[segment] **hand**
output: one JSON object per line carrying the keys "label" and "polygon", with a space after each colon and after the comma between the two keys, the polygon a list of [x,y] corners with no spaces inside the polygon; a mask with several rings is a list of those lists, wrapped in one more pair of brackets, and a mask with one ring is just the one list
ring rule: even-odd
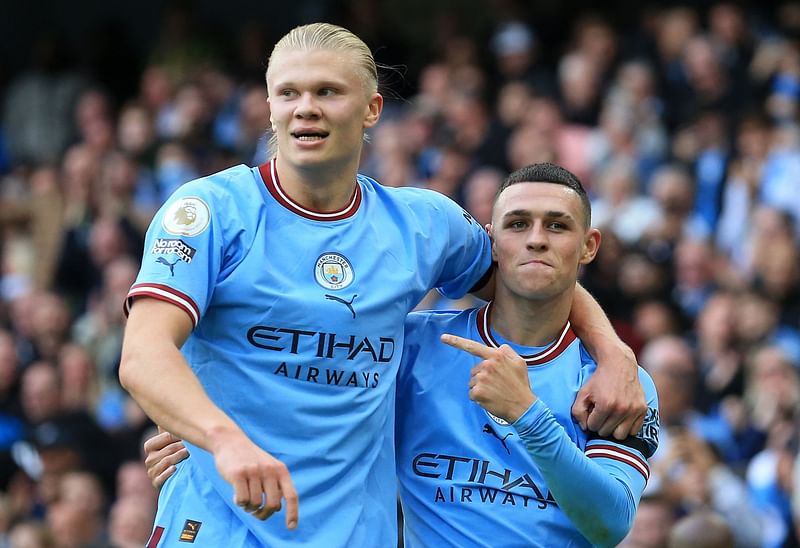
{"label": "hand", "polygon": [[146,471],[154,487],[159,490],[164,483],[176,470],[176,464],[190,456],[181,440],[168,432],[163,431],[146,440],[144,444]]}
{"label": "hand", "polygon": [[258,519],[265,520],[282,508],[282,500],[286,501],[286,525],[288,529],[296,528],[298,520],[298,498],[286,465],[256,445],[240,431],[227,430],[216,433],[213,437],[213,451],[217,469],[223,478],[234,487],[234,503]]}
{"label": "hand", "polygon": [[572,407],[573,416],[583,429],[596,432],[602,436],[609,436],[613,434],[614,438],[621,440],[638,433],[642,427],[647,410],[647,405],[642,387],[638,377],[638,366],[632,352],[628,351],[618,355],[614,363],[604,365],[599,361],[595,372],[581,388]]}
{"label": "hand", "polygon": [[445,334],[440,337],[444,343],[469,353],[483,360],[472,369],[469,385],[469,397],[490,413],[511,423],[515,422],[536,400],[536,395],[531,391],[526,362],[506,344],[498,348],[491,348],[478,342],[453,335]]}

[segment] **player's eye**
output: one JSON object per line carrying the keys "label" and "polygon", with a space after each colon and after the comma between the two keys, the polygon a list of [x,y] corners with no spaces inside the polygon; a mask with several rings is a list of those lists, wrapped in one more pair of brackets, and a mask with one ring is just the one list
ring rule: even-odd
{"label": "player's eye", "polygon": [[516,220],[508,223],[507,227],[513,230],[521,230],[526,228],[528,223],[522,220]]}
{"label": "player's eye", "polygon": [[297,96],[297,92],[295,90],[286,88],[288,89],[284,89],[280,90],[279,95],[283,96],[284,97],[293,97]]}
{"label": "player's eye", "polygon": [[323,88],[322,88],[318,91],[318,95],[324,97],[332,96],[336,94],[336,90],[334,88],[327,87]]}

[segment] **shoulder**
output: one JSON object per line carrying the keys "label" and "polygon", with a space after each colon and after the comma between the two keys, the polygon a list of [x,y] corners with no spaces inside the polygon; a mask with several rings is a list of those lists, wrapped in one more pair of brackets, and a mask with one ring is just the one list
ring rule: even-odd
{"label": "shoulder", "polygon": [[188,182],[179,187],[166,202],[162,208],[165,224],[176,218],[179,223],[185,222],[185,218],[196,219],[195,223],[202,223],[225,227],[236,227],[248,223],[247,219],[252,219],[256,216],[249,213],[265,204],[259,186],[261,182],[250,167],[239,165]]}
{"label": "shoulder", "polygon": [[449,332],[462,331],[464,325],[468,325],[469,319],[476,311],[476,309],[469,309],[465,310],[426,310],[413,312],[407,315],[405,323],[405,334],[407,338],[413,338],[426,334],[437,336],[442,333]]}
{"label": "shoulder", "polygon": [[376,180],[361,174],[357,178],[366,192],[371,192],[381,199],[411,206],[415,208],[421,207],[425,210],[432,210],[453,209],[460,212],[463,209],[457,203],[448,197],[438,192],[428,189],[413,187],[387,187],[382,185]]}
{"label": "shoulder", "polygon": [[406,326],[425,325],[449,325],[463,320],[478,310],[475,308],[461,310],[420,310],[409,313],[406,318]]}
{"label": "shoulder", "polygon": [[210,200],[225,200],[241,196],[248,196],[259,191],[256,178],[252,168],[242,165],[238,165],[218,172],[195,179],[184,184],[175,192],[175,196],[182,196],[195,195]]}
{"label": "shoulder", "polygon": [[405,323],[404,342],[398,382],[400,386],[420,376],[428,378],[426,382],[435,377],[426,377],[428,372],[439,370],[439,364],[449,362],[453,358],[447,355],[452,349],[440,341],[441,334],[446,333],[456,334],[465,337],[469,336],[467,327],[470,318],[475,310],[463,311],[426,311],[414,312],[408,315]]}

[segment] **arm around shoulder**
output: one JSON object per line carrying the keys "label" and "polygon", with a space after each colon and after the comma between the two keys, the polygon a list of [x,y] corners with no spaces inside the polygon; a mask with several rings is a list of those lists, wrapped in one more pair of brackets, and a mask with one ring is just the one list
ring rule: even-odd
{"label": "arm around shoulder", "polygon": [[612,435],[621,440],[637,433],[641,428],[647,409],[644,393],[638,376],[638,367],[634,353],[617,335],[601,307],[585,289],[577,285],[570,318],[574,330],[598,364],[597,371],[581,390],[573,407],[573,415],[583,429],[595,431],[604,436]]}

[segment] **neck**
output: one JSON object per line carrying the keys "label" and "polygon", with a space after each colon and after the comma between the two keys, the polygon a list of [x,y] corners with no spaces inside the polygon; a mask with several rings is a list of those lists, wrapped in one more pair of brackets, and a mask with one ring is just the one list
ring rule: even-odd
{"label": "neck", "polygon": [[301,166],[282,160],[278,154],[276,168],[281,187],[292,200],[309,209],[321,212],[328,212],[340,210],[349,204],[356,186],[356,175],[359,161],[350,161],[338,165],[324,164],[326,165]]}
{"label": "neck", "polygon": [[568,293],[549,299],[527,299],[514,295],[506,288],[498,285],[492,307],[492,327],[505,339],[516,344],[527,346],[544,346],[557,338],[568,320],[572,302],[572,294]]}

